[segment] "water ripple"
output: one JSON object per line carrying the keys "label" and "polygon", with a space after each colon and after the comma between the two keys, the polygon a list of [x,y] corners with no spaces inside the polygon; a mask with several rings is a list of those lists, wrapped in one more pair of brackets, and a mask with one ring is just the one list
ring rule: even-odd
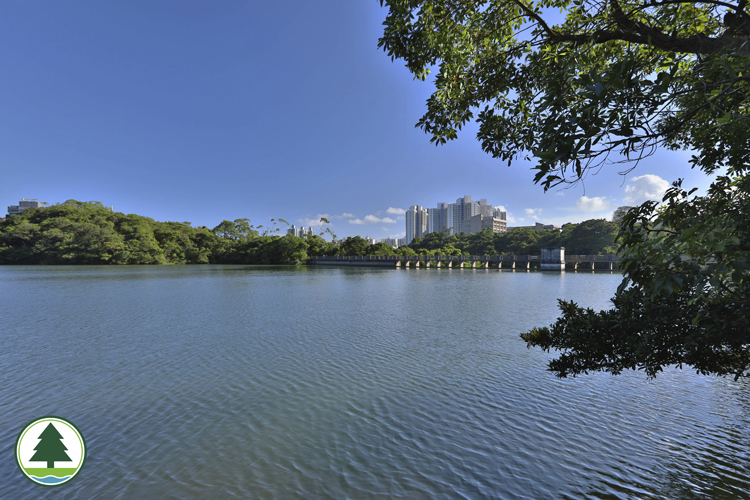
{"label": "water ripple", "polygon": [[616,377],[600,374],[559,381],[543,370],[549,354],[526,349],[517,332],[551,322],[557,314],[555,298],[573,299],[592,307],[609,307],[606,299],[618,285],[617,275],[411,271],[198,266],[194,267],[0,268],[0,366],[4,366],[0,390],[0,442],[8,457],[20,428],[35,417],[51,413],[69,418],[84,432],[90,453],[84,471],[62,490],[41,489],[22,478],[11,461],[0,462],[2,498],[323,498],[485,499],[591,498],[595,499],[750,498],[750,383],[696,376],[688,371],[668,370],[653,382],[635,372]]}

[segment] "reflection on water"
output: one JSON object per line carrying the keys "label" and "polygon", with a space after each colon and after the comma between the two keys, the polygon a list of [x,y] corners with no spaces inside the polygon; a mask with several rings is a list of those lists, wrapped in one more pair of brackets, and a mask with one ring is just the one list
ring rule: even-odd
{"label": "reflection on water", "polygon": [[11,459],[0,460],[2,498],[533,498],[750,498],[750,389],[747,382],[698,376],[689,371],[668,370],[652,382],[639,373],[589,375],[572,380],[557,380],[544,370],[550,355],[526,348],[517,333],[555,320],[557,298],[572,299],[590,307],[606,307],[620,279],[616,274],[532,273],[489,270],[403,270],[225,266],[177,267],[0,267],[0,415],[0,437],[5,457],[11,457],[17,434],[27,422],[47,414],[73,420],[87,439],[88,460],[78,478],[58,489],[41,488],[24,479]]}

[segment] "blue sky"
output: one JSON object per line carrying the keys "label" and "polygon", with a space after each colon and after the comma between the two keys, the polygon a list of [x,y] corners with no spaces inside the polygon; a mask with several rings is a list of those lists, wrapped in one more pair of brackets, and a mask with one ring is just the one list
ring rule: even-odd
{"label": "blue sky", "polygon": [[23,197],[53,203],[73,199],[102,202],[122,212],[213,227],[225,219],[250,218],[252,223],[266,225],[270,218],[282,218],[299,226],[328,215],[338,236],[402,236],[405,230],[400,210],[415,204],[430,207],[467,195],[507,209],[512,225],[573,222],[608,217],[617,206],[641,201],[681,176],[688,185],[706,186],[707,180],[687,167],[688,152],[660,152],[623,179],[611,165],[578,187],[547,194],[532,182],[531,163],[519,161],[510,168],[482,152],[471,125],[450,144],[436,148],[415,124],[423,113],[433,84],[414,81],[401,62],[392,62],[376,45],[386,13],[376,0],[344,0],[272,2],[130,1],[126,2],[28,1],[0,5],[0,205],[16,204]]}

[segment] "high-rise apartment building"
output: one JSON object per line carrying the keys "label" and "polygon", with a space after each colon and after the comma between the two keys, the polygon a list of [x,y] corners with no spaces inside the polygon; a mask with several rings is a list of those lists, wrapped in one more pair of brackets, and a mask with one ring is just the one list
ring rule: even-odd
{"label": "high-rise apartment building", "polygon": [[440,207],[440,205],[446,205],[443,203],[438,203],[438,208],[433,208],[427,209],[428,213],[428,222],[427,233],[440,232],[443,230],[444,224],[444,208]]}
{"label": "high-rise apartment building", "polygon": [[438,203],[438,207],[443,206],[443,228],[440,230],[448,230],[448,234],[451,235],[455,234],[460,231],[456,230],[455,221],[455,213],[457,209],[457,205],[450,203]]}
{"label": "high-rise apartment building", "polygon": [[479,209],[478,214],[484,216],[489,216],[489,217],[493,216],[494,208],[493,206],[488,204],[486,199],[481,199],[479,203]]}
{"label": "high-rise apartment building", "polygon": [[492,211],[492,216],[500,219],[507,222],[507,212],[499,208],[494,208]]}
{"label": "high-rise apartment building", "polygon": [[294,225],[290,225],[292,226],[287,229],[287,233],[297,237],[314,236],[316,231],[311,227],[306,228],[302,227],[298,228]]}
{"label": "high-rise apartment building", "polygon": [[[452,203],[437,203],[437,208],[424,209],[420,206],[412,206],[406,213],[406,229],[405,244],[409,244],[416,237],[422,237],[428,233],[445,231],[451,235],[463,232],[479,232],[472,230],[478,227],[483,228],[490,228],[495,232],[503,232],[507,230],[507,213],[503,210],[493,207],[484,198],[478,201],[473,200],[471,196],[466,195]],[[423,217],[420,221],[424,231],[419,235],[417,216]],[[481,216],[472,224],[466,222],[477,216]]]}
{"label": "high-rise apartment building", "polygon": [[421,238],[428,233],[428,211],[421,206],[416,205],[410,207],[405,213],[406,227],[405,244],[409,244],[417,237]]}
{"label": "high-rise apartment building", "polygon": [[456,228],[460,228],[462,222],[469,219],[474,216],[480,214],[480,203],[483,202],[486,206],[486,200],[482,198],[481,202],[474,201],[471,196],[466,195],[462,198],[458,198],[455,203],[456,207],[454,214],[454,225]]}

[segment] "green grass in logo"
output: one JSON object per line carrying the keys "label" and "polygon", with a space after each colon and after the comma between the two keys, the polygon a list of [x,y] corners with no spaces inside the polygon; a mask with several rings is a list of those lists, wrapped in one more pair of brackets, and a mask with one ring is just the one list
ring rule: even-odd
{"label": "green grass in logo", "polygon": [[64,477],[74,475],[78,468],[30,468],[24,467],[24,471],[28,474],[37,477],[48,477],[46,476]]}

